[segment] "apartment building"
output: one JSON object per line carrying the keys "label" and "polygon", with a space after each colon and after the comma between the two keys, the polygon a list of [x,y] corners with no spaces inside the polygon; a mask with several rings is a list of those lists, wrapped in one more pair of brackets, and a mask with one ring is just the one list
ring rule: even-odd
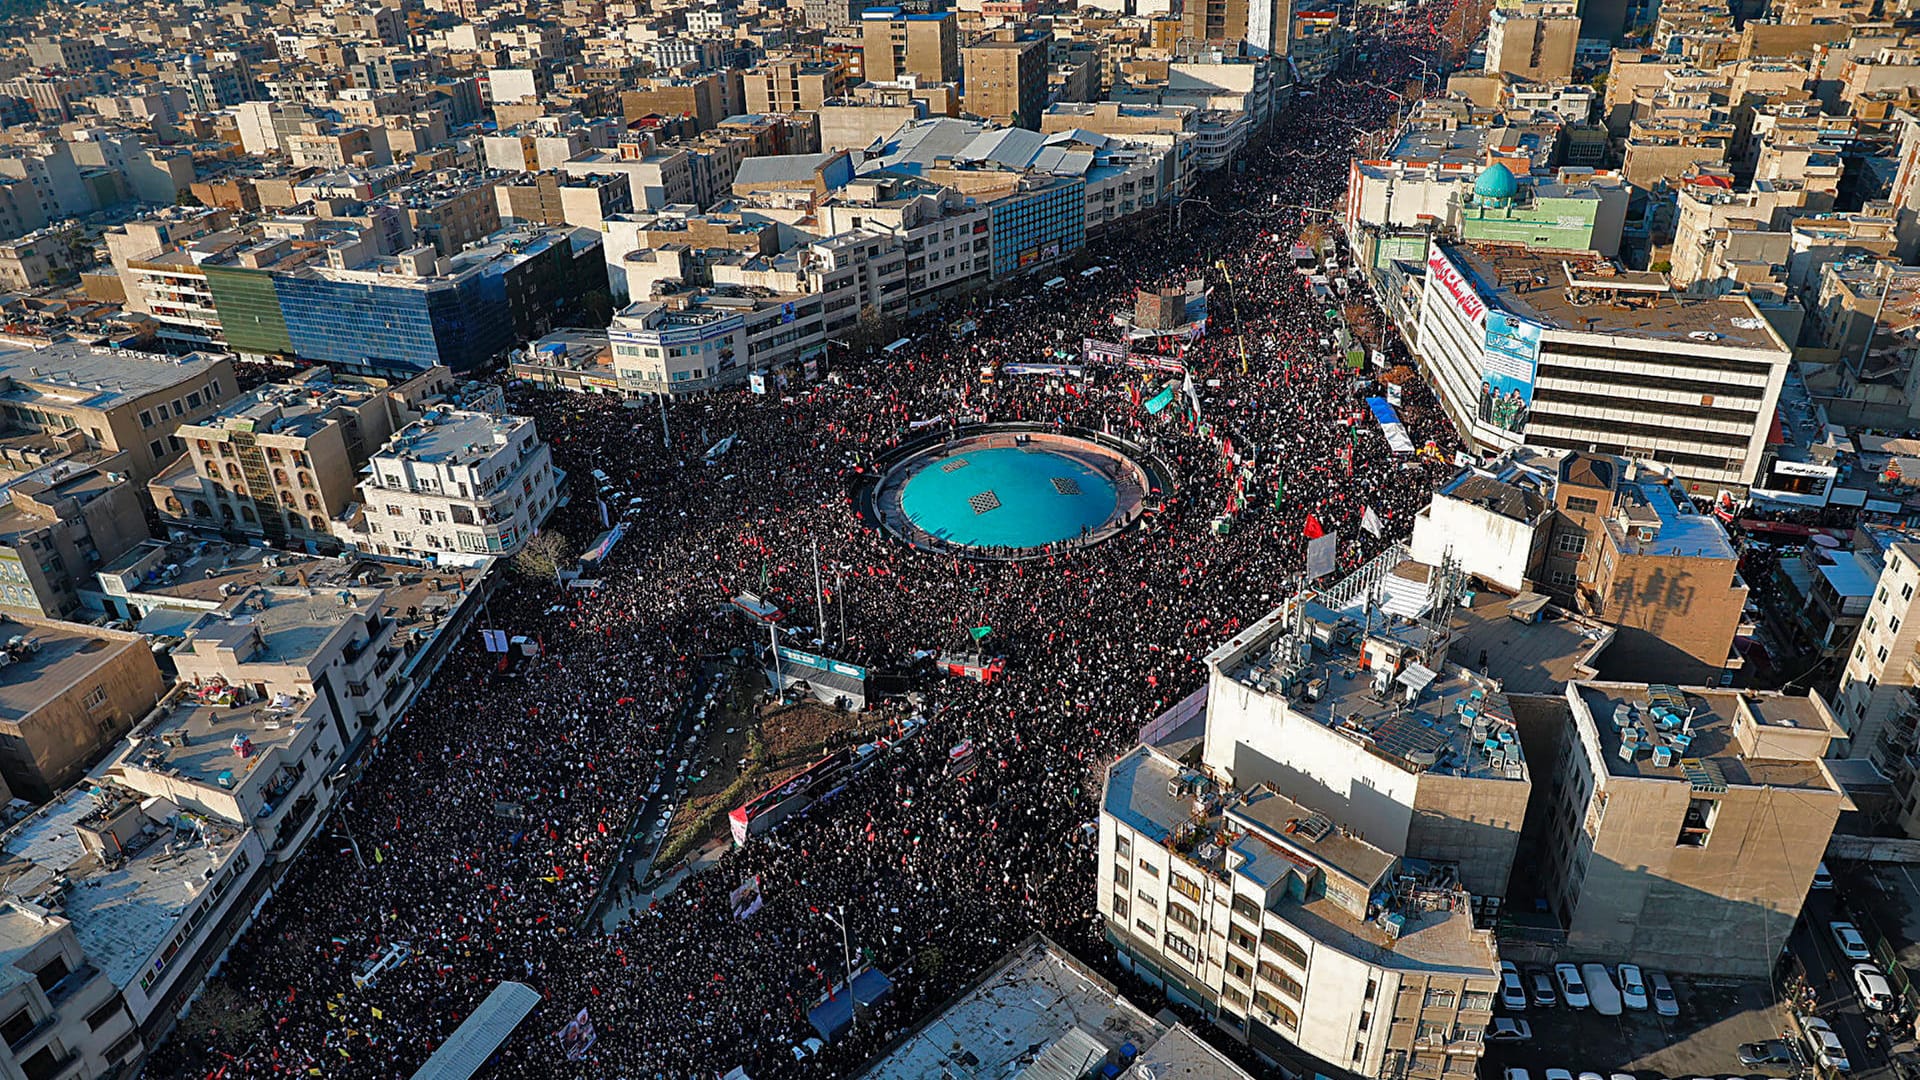
{"label": "apartment building", "polygon": [[1562,959],[1622,963],[1703,975],[1762,978],[1774,970],[1784,938],[1792,931],[1838,815],[1853,805],[1823,761],[1840,730],[1822,697],[1633,683],[1573,681],[1563,691],[1570,725],[1552,768],[1543,891],[1567,936]]}
{"label": "apartment building", "polygon": [[1488,465],[1465,467],[1443,485],[1415,518],[1411,549],[1416,559],[1436,565],[1449,556],[1468,572],[1513,593],[1543,593],[1570,610],[1616,627],[1607,655],[1609,665],[1667,681],[1716,684],[1740,663],[1732,648],[1745,623],[1744,606],[1750,590],[1738,571],[1738,555],[1723,525],[1714,515],[1697,511],[1669,474],[1655,466],[1587,452],[1541,453],[1519,449]]}
{"label": "apartment building", "polygon": [[540,526],[556,504],[566,474],[552,465],[550,450],[539,437],[533,419],[442,408],[405,427],[373,455],[362,484],[360,513],[340,528],[341,538],[365,553],[452,566],[477,565],[488,558],[513,555]]}
{"label": "apartment building", "polygon": [[92,589],[94,571],[148,539],[148,526],[137,488],[120,469],[126,455],[85,452],[40,466],[6,485],[4,503],[0,508],[0,610],[62,619],[79,618],[102,608]]}
{"label": "apartment building", "polygon": [[839,190],[818,212],[823,229],[833,234],[858,230],[895,236],[906,259],[908,313],[917,314],[932,310],[943,300],[969,292],[991,281],[990,213],[953,189],[928,182],[881,173],[855,179]]}
{"label": "apartment building", "polygon": [[603,232],[609,218],[634,211],[628,177],[619,173],[597,176],[578,176],[547,172],[527,177],[516,183],[503,183],[494,188],[500,220],[552,226],[566,225]]}
{"label": "apartment building", "polygon": [[238,390],[231,360],[191,354],[178,357],[96,347],[81,343],[58,343],[28,347],[0,348],[0,388],[6,391],[5,425],[15,433],[32,433],[83,448],[126,453],[122,468],[135,484],[143,484],[177,456],[180,446],[170,437],[176,425],[206,418]]}
{"label": "apartment building", "polygon": [[11,958],[0,1005],[0,1058],[19,1076],[56,1075],[62,1061],[80,1061],[76,1076],[106,1076],[133,1065],[145,1047],[117,987],[90,962],[70,920],[36,904],[10,899],[0,902],[0,950]]}
{"label": "apartment building", "polygon": [[999,124],[1038,130],[1049,99],[1047,76],[1050,33],[1035,33],[978,42],[963,49],[965,104],[966,111]]}
{"label": "apartment building", "polygon": [[1099,823],[1100,910],[1122,963],[1239,1036],[1267,1059],[1293,1069],[1330,1066],[1368,1077],[1440,1077],[1472,1072],[1485,1048],[1479,1038],[1490,1018],[1500,970],[1493,934],[1478,922],[1476,896],[1504,896],[1531,787],[1509,703],[1491,682],[1444,663],[1445,647],[1423,617],[1379,625],[1365,599],[1375,588],[1362,573],[1311,601],[1297,595],[1208,655],[1208,688],[1142,730],[1143,744],[1108,768]]}
{"label": "apartment building", "polygon": [[1571,79],[1580,32],[1578,5],[1560,0],[1523,0],[1517,3],[1495,7],[1490,15],[1487,33],[1486,70],[1515,76],[1534,82],[1565,81]]}
{"label": "apartment building", "polygon": [[919,14],[894,6],[867,7],[860,16],[864,80],[871,82],[897,82],[908,75],[930,83],[955,83],[962,75],[956,16],[951,12]]}
{"label": "apartment building", "polygon": [[766,61],[740,74],[746,110],[750,114],[789,113],[820,110],[825,102],[842,96],[847,90],[844,67],[836,62],[783,59]]}
{"label": "apartment building", "polygon": [[1904,782],[1913,771],[1915,685],[1920,685],[1920,625],[1914,624],[1913,596],[1920,587],[1920,544],[1905,533],[1876,526],[1857,530],[1849,563],[1876,571],[1835,691],[1832,710],[1843,735],[1840,753],[1848,757],[1869,756],[1886,775],[1896,780],[1896,790],[1903,800],[1912,798]]}
{"label": "apartment building", "polygon": [[287,383],[266,384],[226,404],[217,414],[202,422],[182,425],[175,433],[188,447],[181,460],[154,480],[148,489],[164,523],[172,527],[326,550],[338,548],[333,525],[354,501],[360,467],[409,418],[403,403],[406,386],[448,377],[446,368],[435,368],[397,389],[387,381],[336,375],[326,368],[311,368]]}
{"label": "apartment building", "polygon": [[147,640],[138,634],[61,621],[1,615],[0,672],[0,775],[12,796],[38,803],[47,801],[81,777],[158,701],[165,687]]}
{"label": "apartment building", "polygon": [[1747,297],[1683,298],[1660,274],[1628,271],[1590,252],[1557,252],[1488,244],[1465,248],[1435,242],[1428,247],[1415,331],[1409,338],[1448,416],[1470,447],[1485,453],[1522,445],[1572,450],[1588,449],[1660,463],[1681,479],[1689,493],[1711,498],[1720,490],[1744,491],[1757,475],[1792,351]]}

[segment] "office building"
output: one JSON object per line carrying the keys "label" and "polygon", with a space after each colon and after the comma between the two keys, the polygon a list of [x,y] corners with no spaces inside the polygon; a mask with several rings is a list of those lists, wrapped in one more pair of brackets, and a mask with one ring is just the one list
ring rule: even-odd
{"label": "office building", "polygon": [[1823,698],[1633,683],[1575,681],[1565,688],[1564,705],[1571,718],[1554,760],[1546,825],[1548,856],[1539,869],[1545,898],[1567,936],[1561,959],[1622,963],[1702,975],[1765,979],[1775,968],[1783,942],[1792,931],[1838,815],[1852,804],[1822,759],[1839,730]]}
{"label": "office building", "polygon": [[1030,272],[1068,259],[1086,244],[1085,181],[1075,177],[1021,175],[1011,192],[989,202],[993,276],[1002,279]]}
{"label": "office building", "polygon": [[445,565],[469,566],[516,553],[552,511],[565,480],[530,418],[456,410],[437,410],[402,429],[373,455],[361,488],[361,511],[340,530],[342,538],[366,553]]}
{"label": "office building", "polygon": [[[1660,463],[1682,480],[1688,493],[1711,499],[1720,490],[1743,491],[1757,476],[1792,351],[1747,297],[1691,298],[1675,293],[1661,274],[1628,271],[1590,252],[1552,252],[1511,245],[1451,246],[1434,242],[1427,250],[1415,332],[1408,336],[1447,414],[1470,447],[1484,453],[1525,445],[1572,450],[1587,449]],[[1388,292],[1397,287],[1398,263],[1389,275]],[[1403,332],[1413,312],[1399,311]]]}
{"label": "office building", "polygon": [[142,635],[80,624],[9,615],[0,617],[0,656],[6,661],[0,665],[0,775],[13,796],[39,803],[50,799],[92,767],[159,699],[165,687],[147,640]]}
{"label": "office building", "polygon": [[927,83],[955,83],[961,79],[961,59],[957,36],[957,22],[953,13],[916,14],[899,7],[869,7],[861,13],[861,46],[865,81],[893,83],[909,75]]}
{"label": "office building", "polygon": [[1037,130],[1049,99],[1047,76],[1050,34],[1041,33],[979,42],[964,49],[964,104],[967,111],[994,123]]}

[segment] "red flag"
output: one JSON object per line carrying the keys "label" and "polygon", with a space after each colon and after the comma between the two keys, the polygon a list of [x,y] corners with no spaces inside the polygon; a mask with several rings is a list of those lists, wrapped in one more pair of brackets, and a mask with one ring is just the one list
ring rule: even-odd
{"label": "red flag", "polygon": [[1303,529],[1303,535],[1308,539],[1318,539],[1324,535],[1324,529],[1316,516],[1310,513],[1306,518]]}

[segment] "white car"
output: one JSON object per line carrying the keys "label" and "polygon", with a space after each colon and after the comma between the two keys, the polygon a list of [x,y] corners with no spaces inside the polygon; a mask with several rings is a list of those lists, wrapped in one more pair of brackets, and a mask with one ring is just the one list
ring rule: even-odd
{"label": "white car", "polygon": [[1871,954],[1863,937],[1851,922],[1830,922],[1830,931],[1840,952],[1849,960],[1863,961],[1871,958]]}
{"label": "white car", "polygon": [[1637,1011],[1646,1011],[1649,1006],[1648,991],[1640,969],[1634,964],[1621,964],[1617,971],[1620,992],[1625,1008]]}
{"label": "white car", "polygon": [[[1555,964],[1554,973],[1563,999],[1568,1007],[1583,1009],[1590,1007],[1591,1002],[1579,969],[1572,963]],[[1549,1070],[1549,1075],[1555,1070]]]}
{"label": "white car", "polygon": [[1503,1080],[1530,1080],[1529,1075],[1526,1069],[1509,1067],[1503,1070]]}
{"label": "white car", "polygon": [[1800,1023],[1808,1047],[1820,1065],[1841,1072],[1849,1072],[1851,1067],[1843,1046],[1830,1024],[1823,1018],[1809,1016],[1801,1018]]}
{"label": "white car", "polygon": [[1664,973],[1657,971],[1645,972],[1651,993],[1653,1008],[1659,1016],[1672,1018],[1679,1016],[1679,1009],[1676,997],[1670,982]]}
{"label": "white car", "polygon": [[1614,985],[1610,974],[1606,966],[1598,963],[1589,963],[1579,966],[1591,1006],[1599,1015],[1611,1017],[1621,1015],[1623,1010],[1621,997]]}
{"label": "white car", "polygon": [[1895,1000],[1890,983],[1884,974],[1871,964],[1862,963],[1853,965],[1851,971],[1853,983],[1863,1005],[1868,1009],[1876,1011],[1888,1011],[1893,1007]]}
{"label": "white car", "polygon": [[1486,1042],[1521,1042],[1530,1040],[1532,1035],[1531,1024],[1527,1020],[1504,1017],[1495,1017],[1485,1036]]}
{"label": "white car", "polygon": [[1501,992],[1501,1003],[1510,1011],[1524,1011],[1528,1005],[1527,993],[1516,965],[1509,961],[1502,961],[1500,966],[1502,983]]}
{"label": "white car", "polygon": [[1569,1070],[1556,1068],[1551,1068],[1544,1071],[1545,1080],[1574,1080],[1574,1076]]}

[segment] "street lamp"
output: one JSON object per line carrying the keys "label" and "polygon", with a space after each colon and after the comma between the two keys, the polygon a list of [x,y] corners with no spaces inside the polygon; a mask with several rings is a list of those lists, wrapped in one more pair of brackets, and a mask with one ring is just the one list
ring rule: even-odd
{"label": "street lamp", "polygon": [[857,1008],[858,1004],[853,987],[853,971],[851,960],[850,941],[845,920],[845,905],[838,905],[839,916],[823,909],[815,909],[817,913],[832,922],[840,929],[843,941],[843,959],[847,976],[847,991],[849,995],[850,1027],[857,1029]]}

